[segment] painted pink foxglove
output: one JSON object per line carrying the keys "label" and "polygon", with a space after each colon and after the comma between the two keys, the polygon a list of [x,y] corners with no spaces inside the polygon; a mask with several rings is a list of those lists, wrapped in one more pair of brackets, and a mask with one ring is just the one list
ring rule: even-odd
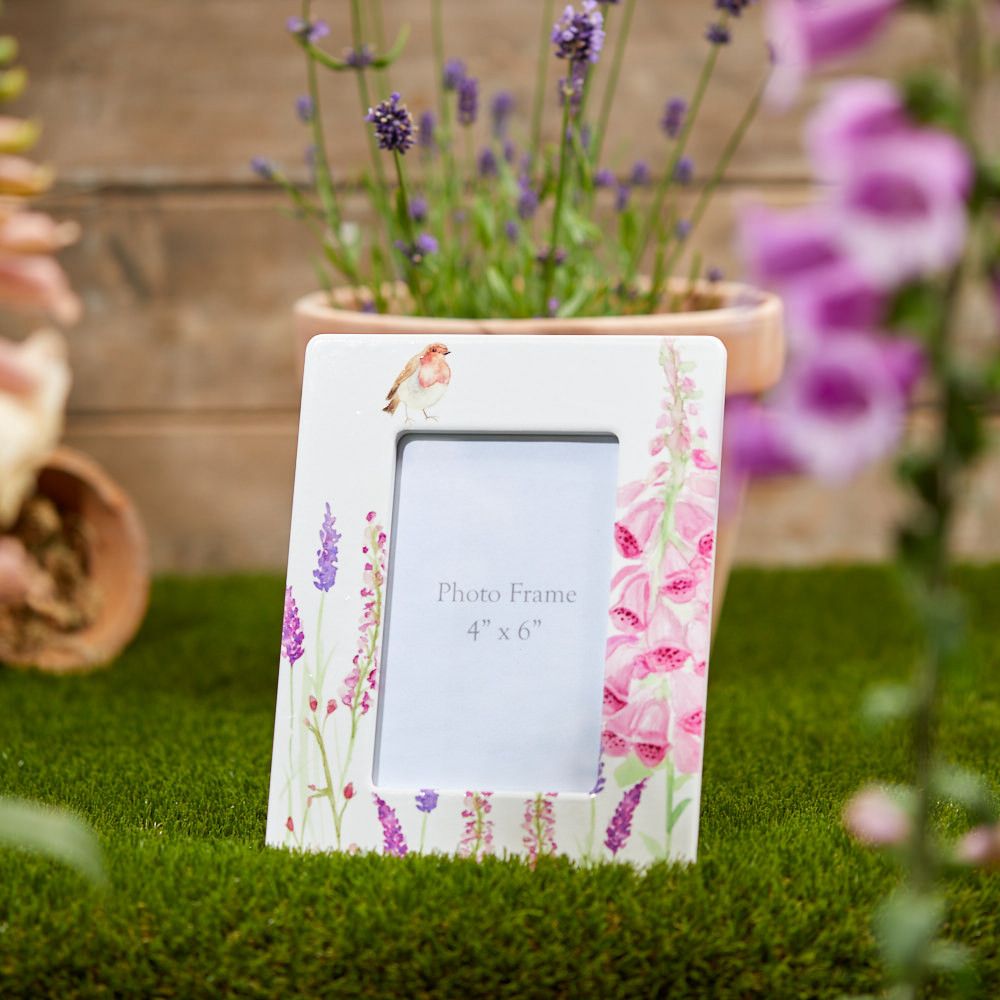
{"label": "painted pink foxglove", "polygon": [[664,510],[664,502],[655,498],[639,504],[632,508],[614,527],[615,544],[621,555],[628,559],[637,558],[643,554],[655,529],[659,523]]}

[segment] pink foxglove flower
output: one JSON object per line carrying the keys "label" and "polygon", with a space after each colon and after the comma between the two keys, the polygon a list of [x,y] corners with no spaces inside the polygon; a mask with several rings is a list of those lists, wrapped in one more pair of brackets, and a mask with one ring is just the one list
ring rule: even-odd
{"label": "pink foxglove flower", "polygon": [[869,846],[886,846],[899,844],[906,840],[910,833],[911,823],[909,815],[885,789],[877,786],[869,786],[855,794],[845,807],[842,820],[848,832],[857,840]]}
{"label": "pink foxglove flower", "polygon": [[686,774],[698,773],[701,764],[706,700],[706,680],[704,675],[681,673],[672,677],[670,683],[670,696],[672,711],[671,739],[673,760],[678,772]]}
{"label": "pink foxglove flower", "polygon": [[795,98],[806,76],[814,70],[832,61],[851,55],[869,43],[882,28],[899,4],[899,0],[770,0],[767,10],[767,32],[774,56],[774,68],[768,90],[768,99],[779,108],[787,108]]}
{"label": "pink foxglove flower", "polygon": [[650,605],[651,589],[649,573],[643,571],[638,571],[628,578],[610,612],[610,617],[615,628],[624,633],[634,634],[645,628],[648,621]]}
{"label": "pink foxglove flower", "polygon": [[714,517],[701,506],[686,500],[679,500],[676,504],[674,510],[674,526],[681,537],[687,541],[692,542],[714,527]]}
{"label": "pink foxglove flower", "polygon": [[785,453],[791,456],[792,464],[828,481],[844,481],[867,464],[885,455],[896,446],[902,432],[905,413],[905,397],[891,371],[887,370],[885,350],[877,339],[860,335],[844,335],[828,342],[822,350],[801,355],[790,367],[786,379],[774,397],[774,415]]}
{"label": "pink foxglove flower", "polygon": [[972,165],[967,151],[955,137],[935,129],[911,129],[865,145],[834,189],[834,200],[842,244],[861,270],[877,283],[890,288],[906,280],[939,272],[957,261],[964,247],[968,225],[966,198],[972,181]]}
{"label": "pink foxglove flower", "polygon": [[602,748],[609,756],[622,757],[632,750],[645,766],[653,768],[662,763],[670,746],[668,737],[670,716],[670,709],[667,701],[654,692],[643,689],[638,696],[617,713],[606,720],[602,737]]}
{"label": "pink foxglove flower", "polygon": [[836,223],[829,212],[817,206],[786,212],[778,211],[752,204],[740,214],[740,241],[742,255],[755,282],[761,286],[786,288],[792,283],[840,261],[843,256]]}
{"label": "pink foxglove flower", "polygon": [[807,143],[814,172],[819,179],[835,183],[853,168],[852,160],[870,144],[911,129],[912,125],[906,113],[901,96],[894,84],[885,79],[860,77],[840,81],[826,90],[822,102],[811,115],[806,128]]}
{"label": "pink foxglove flower", "polygon": [[461,816],[465,822],[462,836],[459,841],[458,852],[459,856],[473,858],[478,861],[493,853],[493,820],[489,818],[492,808],[492,793],[467,791]]}
{"label": "pink foxglove flower", "polygon": [[557,793],[536,794],[535,798],[526,800],[523,821],[521,827],[524,832],[522,843],[528,852],[529,864],[534,868],[539,857],[547,855],[552,856],[557,853],[558,847],[555,838],[555,824],[554,803]]}
{"label": "pink foxglove flower", "polygon": [[662,500],[654,498],[634,506],[614,527],[614,536],[617,549],[626,559],[634,559],[642,555],[662,517],[664,504]]}
{"label": "pink foxglove flower", "polygon": [[726,462],[729,481],[736,476],[756,475],[769,476],[792,473],[800,470],[800,463],[787,441],[784,431],[785,421],[782,415],[748,397],[734,397],[727,400],[725,416],[726,436]]}

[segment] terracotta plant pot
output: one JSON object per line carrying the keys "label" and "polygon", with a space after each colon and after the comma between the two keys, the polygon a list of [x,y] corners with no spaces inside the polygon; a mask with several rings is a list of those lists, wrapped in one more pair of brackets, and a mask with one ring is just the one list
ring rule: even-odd
{"label": "terracotta plant pot", "polygon": [[[294,305],[297,354],[300,371],[308,339],[317,334],[401,333],[426,335],[430,338],[446,340],[449,334],[586,335],[715,336],[725,344],[728,353],[727,396],[765,393],[781,378],[785,357],[782,307],[779,298],[742,284],[722,283],[700,287],[698,291],[718,294],[724,303],[720,308],[688,313],[670,313],[623,317],[510,319],[477,319],[439,318],[361,312],[353,289],[335,290],[332,305],[326,293],[318,292],[303,297]],[[721,608],[734,554],[745,495],[742,487],[724,491],[717,537],[714,610],[716,621]],[[681,293],[688,290],[688,282],[675,282],[671,289]],[[399,288],[397,299],[405,295],[405,289]]]}
{"label": "terracotta plant pot", "polygon": [[90,458],[69,448],[59,448],[53,453],[39,475],[38,493],[52,500],[59,509],[79,515],[87,528],[90,577],[102,601],[96,619],[85,628],[56,637],[40,650],[29,656],[17,656],[0,647],[0,660],[13,666],[35,666],[47,672],[62,673],[86,671],[110,663],[134,637],[144,618],[148,605],[150,575],[148,542],[142,524],[130,499],[114,481]]}

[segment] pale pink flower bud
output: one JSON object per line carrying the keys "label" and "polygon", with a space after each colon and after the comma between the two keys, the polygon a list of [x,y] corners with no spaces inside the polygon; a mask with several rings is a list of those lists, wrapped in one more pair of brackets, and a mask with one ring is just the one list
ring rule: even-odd
{"label": "pale pink flower bud", "polygon": [[850,835],[863,844],[874,847],[897,845],[906,840],[910,833],[911,821],[908,814],[886,790],[878,786],[868,786],[855,794],[845,807],[843,813],[843,822]]}

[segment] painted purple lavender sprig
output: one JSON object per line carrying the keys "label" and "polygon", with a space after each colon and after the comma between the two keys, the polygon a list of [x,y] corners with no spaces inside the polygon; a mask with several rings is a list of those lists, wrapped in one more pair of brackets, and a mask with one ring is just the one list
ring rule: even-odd
{"label": "painted purple lavender sprig", "polygon": [[286,587],[283,618],[281,646],[282,653],[292,668],[304,653],[304,634],[301,624],[297,603],[293,594],[293,587]]}
{"label": "painted purple lavender sprig", "polygon": [[643,779],[625,792],[609,824],[604,841],[605,845],[614,857],[626,846],[632,831],[632,822],[635,811],[639,804],[648,779]]}
{"label": "painted purple lavender sprig", "polygon": [[438,807],[439,795],[437,791],[432,789],[421,789],[419,793],[415,798],[416,808],[422,815],[420,837],[420,851],[423,852],[426,834],[427,821],[430,814]]}
{"label": "painted purple lavender sprig", "polygon": [[313,572],[314,586],[319,590],[325,593],[330,591],[335,584],[338,570],[338,544],[343,536],[336,529],[336,518],[332,513],[330,503],[325,504],[325,515],[320,530],[320,548],[316,551],[317,561],[317,567]]}
{"label": "painted purple lavender sprig", "polygon": [[403,858],[408,852],[408,848],[402,828],[394,809],[387,804],[381,797],[373,793],[373,799],[376,805],[378,818],[383,830],[383,850],[385,854]]}
{"label": "painted purple lavender sprig", "polygon": [[437,807],[439,799],[439,795],[437,791],[430,789],[421,789],[419,793],[415,798],[416,807],[421,812],[425,814],[429,814],[434,811]]}

